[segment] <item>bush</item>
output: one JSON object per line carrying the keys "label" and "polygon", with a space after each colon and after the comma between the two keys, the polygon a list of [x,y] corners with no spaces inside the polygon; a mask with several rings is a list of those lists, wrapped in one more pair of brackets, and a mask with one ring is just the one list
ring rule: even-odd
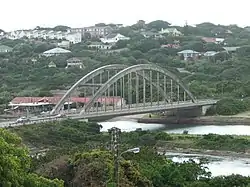
{"label": "bush", "polygon": [[216,110],[217,114],[222,115],[234,115],[247,110],[248,106],[247,105],[243,100],[231,99],[223,99],[218,102],[217,101]]}

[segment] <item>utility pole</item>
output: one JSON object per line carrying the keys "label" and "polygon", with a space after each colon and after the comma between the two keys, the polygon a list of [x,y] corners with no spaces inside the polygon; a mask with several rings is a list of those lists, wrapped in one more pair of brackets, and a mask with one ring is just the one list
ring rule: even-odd
{"label": "utility pole", "polygon": [[122,131],[118,128],[114,127],[109,130],[109,131],[111,134],[111,149],[114,156],[114,183],[115,183],[114,187],[119,187],[119,157],[118,159],[119,155],[119,140],[121,132]]}

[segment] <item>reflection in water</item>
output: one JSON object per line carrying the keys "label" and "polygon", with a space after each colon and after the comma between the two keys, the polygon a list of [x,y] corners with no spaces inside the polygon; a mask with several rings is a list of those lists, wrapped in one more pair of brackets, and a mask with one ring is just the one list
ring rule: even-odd
{"label": "reflection in water", "polygon": [[250,176],[250,159],[243,159],[227,157],[219,157],[207,155],[190,154],[172,153],[166,153],[166,157],[170,158],[175,162],[182,162],[190,160],[188,159],[192,159],[196,162],[200,162],[198,161],[202,158],[207,158],[209,162],[210,163],[206,165],[213,176],[225,175],[238,174],[245,176]]}
{"label": "reflection in water", "polygon": [[183,128],[168,130],[165,132],[172,133],[183,133],[184,130],[187,130],[189,134],[207,134],[211,133],[223,135],[250,135],[250,126],[241,125],[237,125],[219,126],[207,126],[209,125],[201,126],[203,125],[199,126]]}
{"label": "reflection in water", "polygon": [[[213,176],[224,175],[229,175],[234,173],[243,175],[250,176],[250,159],[244,159],[224,157],[218,157],[206,155],[190,154],[173,153],[168,153],[167,156],[172,158],[176,162],[182,162],[189,159],[193,159],[198,162],[201,157],[205,157],[210,160],[207,166],[211,172]],[[212,133],[224,135],[224,134],[239,135],[250,135],[250,126],[243,126],[245,125],[237,126],[231,126],[233,125],[225,126],[210,126],[204,125],[206,126],[200,126],[192,127],[167,130],[166,132],[173,133],[183,133],[184,130],[188,130],[190,134],[205,134]],[[160,124],[148,124],[138,123],[135,121],[128,121],[128,119],[124,121],[100,122],[103,127],[102,131],[106,131],[113,127],[117,127],[124,131],[133,131],[140,127],[143,130],[151,130],[164,129],[166,125]]]}

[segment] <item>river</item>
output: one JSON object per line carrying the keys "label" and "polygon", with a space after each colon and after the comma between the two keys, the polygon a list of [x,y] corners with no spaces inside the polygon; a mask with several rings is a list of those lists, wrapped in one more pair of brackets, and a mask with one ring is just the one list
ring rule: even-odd
{"label": "river", "polygon": [[[170,133],[181,133],[186,130],[191,134],[206,134],[211,133],[223,135],[227,134],[228,135],[250,135],[250,126],[246,126],[242,125],[236,126],[231,125],[225,126],[210,126],[206,125],[202,126],[203,125],[197,126],[191,126],[183,128],[176,128],[166,129],[166,126],[162,124],[151,124],[137,123],[136,120],[128,119],[122,121],[122,120],[117,119],[117,121],[111,120],[113,121],[102,122],[100,123],[103,127],[102,131],[106,131],[113,127],[117,127],[124,131],[133,131],[139,128],[143,130],[161,130]],[[170,152],[165,155],[175,162],[181,162],[185,161],[189,159],[193,159],[198,162],[200,158],[205,157],[209,160],[209,164],[207,166],[212,174],[212,176],[227,175],[234,174],[238,174],[246,176],[250,176],[250,159],[237,158],[229,157],[219,157],[208,155],[191,154],[173,153]]]}

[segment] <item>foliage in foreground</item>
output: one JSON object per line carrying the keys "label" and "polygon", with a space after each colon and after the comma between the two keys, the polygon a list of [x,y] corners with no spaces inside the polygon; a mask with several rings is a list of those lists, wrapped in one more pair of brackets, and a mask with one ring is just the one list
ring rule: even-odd
{"label": "foliage in foreground", "polygon": [[[120,167],[119,174],[120,187],[165,187],[171,187],[175,186],[182,187],[189,187],[193,186],[206,187],[234,187],[232,186],[246,187],[250,182],[250,178],[237,175],[214,177],[214,179],[204,166],[206,162],[202,161],[198,164],[191,160],[183,163],[175,163],[169,160],[164,155],[159,155],[150,148],[143,147],[141,152],[135,155],[128,153],[121,158],[119,163]],[[37,172],[49,177],[54,177],[62,179],[65,181],[65,185],[69,187],[78,186],[92,187],[90,186],[101,187],[112,183],[113,179],[113,159],[111,153],[107,151],[93,150],[93,151],[76,154],[67,158],[56,159],[40,168]]]}
{"label": "foliage in foreground", "polygon": [[[192,148],[241,151],[247,149],[250,145],[249,139],[231,136],[224,136],[211,134],[202,136],[186,135],[172,135],[162,132],[137,131],[133,132],[122,133],[121,137],[122,146],[120,147],[121,151],[136,146],[142,147],[140,153],[136,154],[125,153],[120,161],[120,179],[121,187],[128,186],[153,187],[170,187],[174,186],[187,187],[191,187],[195,186],[202,187],[222,187],[239,186],[245,187],[250,183],[249,178],[238,175],[216,177],[212,178],[210,174],[205,167],[206,161],[202,161],[198,164],[191,161],[180,163],[175,163],[163,156],[157,154],[156,146],[162,146],[170,149],[167,145]],[[64,181],[66,186],[70,187],[75,186],[100,186],[111,185],[113,181],[113,159],[112,155],[107,149],[110,143],[110,139],[109,134],[101,133],[99,124],[82,122],[70,120],[60,122],[54,123],[47,123],[35,126],[17,127],[11,130],[24,137],[27,144],[31,144],[34,140],[38,141],[34,145],[51,148],[51,150],[47,152],[46,156],[34,157],[32,161],[32,171],[49,178],[58,178]],[[60,148],[64,144],[64,149]]]}
{"label": "foliage in foreground", "polygon": [[36,175],[28,172],[30,168],[31,161],[26,148],[24,148],[21,142],[21,139],[14,134],[9,132],[6,130],[0,129],[0,169],[0,186],[9,187],[36,187],[63,187],[63,181],[55,179],[56,180],[50,180]]}

